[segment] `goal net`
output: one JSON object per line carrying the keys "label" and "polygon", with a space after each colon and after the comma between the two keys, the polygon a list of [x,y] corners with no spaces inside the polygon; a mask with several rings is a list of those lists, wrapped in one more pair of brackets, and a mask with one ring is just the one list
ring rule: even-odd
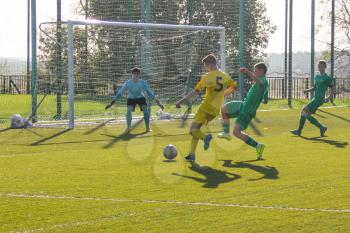
{"label": "goal net", "polygon": [[[68,37],[67,41],[68,73],[67,82],[63,81],[63,101],[67,101],[67,114],[70,129],[74,127],[75,122],[101,119],[105,120],[118,118],[123,120],[126,110],[126,96],[119,100],[111,110],[105,111],[104,106],[109,103],[125,81],[131,78],[131,69],[136,66],[142,69],[142,77],[149,85],[157,97],[165,106],[165,111],[173,115],[178,114],[175,108],[175,102],[187,92],[193,88],[204,71],[201,61],[203,57],[211,53],[218,57],[220,69],[225,70],[225,27],[179,25],[96,21],[68,21]],[[153,117],[159,108],[153,104],[152,111]],[[141,114],[137,108],[134,115]]]}

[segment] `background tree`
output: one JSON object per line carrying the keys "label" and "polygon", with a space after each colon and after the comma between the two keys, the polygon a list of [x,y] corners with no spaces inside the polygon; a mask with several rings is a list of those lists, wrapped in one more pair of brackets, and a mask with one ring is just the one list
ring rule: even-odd
{"label": "background tree", "polygon": [[[350,0],[335,0],[336,11],[335,18],[336,22],[335,27],[335,72],[337,76],[346,76],[350,71],[348,66],[350,57]],[[324,14],[321,19],[322,22],[319,27],[321,29],[328,26],[329,31],[319,30],[330,38],[330,30],[331,20],[331,0],[321,0],[321,8],[326,9]],[[331,60],[330,54],[330,42],[329,44],[330,39],[324,39],[320,40],[325,44],[328,45],[329,49],[323,52],[323,57],[328,60]],[[321,37],[325,37],[322,33]]]}
{"label": "background tree", "polygon": [[[101,82],[111,81],[121,85],[129,76],[130,68],[135,65],[141,66],[141,59],[144,49],[139,41],[145,41],[147,30],[124,29],[109,27],[96,27],[88,26],[88,43],[89,53],[87,61],[84,52],[84,29],[77,27],[75,37],[78,45],[75,55],[77,69],[74,70],[82,80],[86,79],[90,80],[95,79]],[[226,27],[227,70],[236,76],[238,70],[239,46],[239,0],[221,0],[217,1],[209,0],[151,0],[151,22],[157,23],[222,26]],[[151,32],[153,68],[152,86],[156,89],[167,82],[172,86],[177,83],[184,83],[188,77],[183,70],[189,64],[188,60],[192,59],[191,66],[193,83],[202,72],[201,58],[211,52],[217,52],[219,37],[218,33],[199,32],[192,34],[184,33],[183,38],[178,38],[168,31],[162,34],[163,38],[157,38],[157,32]],[[268,44],[269,35],[275,31],[275,27],[267,16],[265,4],[260,0],[246,0],[246,51],[245,58],[247,66],[251,66],[264,55],[264,50]],[[89,0],[88,17],[94,19],[116,21],[140,22],[145,20],[145,16],[140,10],[145,8],[140,5],[140,0]],[[54,69],[55,57],[54,41],[50,39],[40,38],[41,59]],[[87,13],[82,0],[76,0],[76,13],[83,15]],[[54,26],[46,29],[50,35],[54,35],[55,31]],[[185,51],[196,51],[196,56],[185,54]],[[63,65],[67,64],[65,50]],[[66,35],[66,28],[64,28],[63,35]],[[184,52],[179,51],[179,48],[184,48]],[[160,68],[165,71],[160,73]]]}

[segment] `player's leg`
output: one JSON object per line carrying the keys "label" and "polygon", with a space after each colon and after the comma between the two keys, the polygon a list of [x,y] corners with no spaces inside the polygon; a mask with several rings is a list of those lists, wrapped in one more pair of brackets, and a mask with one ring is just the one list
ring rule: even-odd
{"label": "player's leg", "polygon": [[311,115],[313,114],[310,114],[307,118],[308,121],[312,124],[319,128],[320,132],[320,136],[322,137],[324,136],[326,131],[327,131],[327,127],[321,124],[316,118]]}
{"label": "player's leg", "polygon": [[212,139],[212,135],[210,134],[205,135],[201,130],[200,128],[203,124],[207,124],[209,122],[207,121],[204,123],[193,122],[190,130],[190,134],[194,137],[200,140],[203,140],[204,142],[204,150],[208,150],[210,145],[210,143]]}
{"label": "player's leg", "polygon": [[221,109],[222,125],[223,129],[223,133],[219,133],[218,136],[220,138],[224,138],[231,141],[232,137],[230,133],[230,119],[232,118],[236,118],[239,114],[240,107],[242,102],[238,101],[233,101],[224,105]]}
{"label": "player's leg", "polygon": [[150,123],[150,116],[149,111],[147,105],[142,105],[141,107],[144,117],[145,124],[146,130],[147,132],[151,132]]}
{"label": "player's leg", "polygon": [[322,104],[321,102],[316,102],[318,101],[314,100],[313,101],[302,109],[299,125],[299,127],[297,130],[291,131],[294,134],[300,136],[302,132],[306,120],[307,120],[312,124],[319,128],[320,130],[320,135],[323,137],[327,129],[327,127],[322,125],[317,119],[312,116]]}
{"label": "player's leg", "polygon": [[295,135],[300,136],[304,127],[307,117],[311,115],[311,113],[308,107],[309,106],[304,106],[301,112],[299,121],[299,125],[298,129],[294,130],[291,131],[291,133]]}
{"label": "player's leg", "polygon": [[189,134],[192,135],[191,146],[189,155],[185,158],[186,160],[190,161],[194,161],[195,159],[195,153],[199,140],[203,140],[204,142],[204,149],[206,150],[208,149],[210,145],[210,141],[212,140],[212,135],[210,134],[205,135],[201,130],[201,126],[205,124],[209,124],[207,123],[215,118],[215,117],[208,114],[203,111],[199,110],[198,110],[191,125],[190,129]]}
{"label": "player's leg", "polygon": [[130,131],[131,127],[132,119],[132,113],[134,110],[134,106],[132,105],[127,105],[127,112],[126,117],[127,127],[126,131]]}
{"label": "player's leg", "polygon": [[195,161],[195,154],[196,150],[199,140],[204,138],[205,137],[204,133],[201,132],[200,129],[202,125],[201,123],[192,122],[189,133],[192,137],[191,142],[189,155],[184,158],[188,161]]}
{"label": "player's leg", "polygon": [[233,132],[234,136],[240,139],[246,143],[248,145],[256,149],[257,153],[257,159],[262,159],[263,157],[263,152],[265,148],[265,145],[256,141],[251,137],[243,132],[248,126],[251,119],[252,118],[248,118],[244,119],[244,117],[240,116],[239,116],[236,122],[236,124]]}

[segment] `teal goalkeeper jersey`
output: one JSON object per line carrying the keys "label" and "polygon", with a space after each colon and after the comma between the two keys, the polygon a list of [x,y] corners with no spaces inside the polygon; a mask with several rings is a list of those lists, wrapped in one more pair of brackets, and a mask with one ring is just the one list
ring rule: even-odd
{"label": "teal goalkeeper jersey", "polygon": [[315,84],[314,82],[315,90],[315,95],[314,99],[323,101],[325,97],[326,92],[328,88],[333,86],[333,78],[332,78],[328,75],[326,73],[324,74],[320,74],[315,77]]}
{"label": "teal goalkeeper jersey", "polygon": [[144,93],[146,93],[147,94],[149,98],[153,99],[155,98],[154,94],[145,81],[141,79],[137,82],[136,83],[131,79],[127,81],[123,86],[117,93],[114,98],[114,100],[117,100],[121,98],[124,94],[126,91],[128,94],[128,99],[136,99],[143,98],[145,97]]}
{"label": "teal goalkeeper jersey", "polygon": [[243,113],[248,114],[251,116],[255,116],[256,112],[260,105],[263,100],[267,101],[268,91],[269,84],[265,76],[259,78],[261,82],[261,84],[259,84],[255,83],[250,89],[243,103],[241,110]]}

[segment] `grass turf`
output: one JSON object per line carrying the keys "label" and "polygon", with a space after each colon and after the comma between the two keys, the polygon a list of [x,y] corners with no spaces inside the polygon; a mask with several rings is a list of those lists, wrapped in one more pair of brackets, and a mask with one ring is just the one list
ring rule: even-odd
{"label": "grass turf", "polygon": [[[106,105],[111,102],[111,97],[107,97],[99,96],[94,98],[81,95],[77,95],[75,98],[75,116],[82,119],[86,118],[89,119],[97,117],[106,118],[125,117],[126,114],[125,99],[118,101],[114,107],[107,111],[104,110]],[[31,95],[14,95],[0,94],[1,103],[0,104],[0,129],[1,127],[1,123],[8,123],[9,118],[17,112],[23,116],[27,116],[31,115]],[[57,106],[56,95],[48,95],[39,108],[37,114],[40,120],[54,120],[56,115]],[[289,108],[287,100],[277,100],[271,99],[268,105],[261,105],[260,109],[284,109]],[[62,119],[68,119],[68,101],[67,96],[62,96]],[[297,100],[293,100],[293,108],[299,109],[310,100],[303,99]],[[176,113],[175,103],[164,103],[165,107],[165,111],[172,113]],[[340,100],[336,99],[334,103],[338,106],[350,106],[350,100]],[[193,107],[193,112],[195,112],[199,105],[199,99]],[[153,105],[153,112],[159,109],[154,103]],[[43,95],[38,95],[38,104],[43,97]],[[141,115],[141,112],[137,109],[134,115]],[[187,107],[184,103],[182,109],[183,113]],[[323,106],[333,106],[329,103]]]}
{"label": "grass turf", "polygon": [[[186,154],[190,138],[187,134],[188,128],[179,128],[179,122],[157,122],[152,125],[153,133],[143,134],[144,126],[140,125],[130,135],[121,137],[124,126],[109,125],[99,128],[95,126],[77,128],[73,130],[57,129],[44,129],[10,130],[0,132],[0,232],[18,231],[61,232],[345,232],[350,230],[350,187],[349,182],[350,152],[349,145],[350,107],[321,109],[316,117],[330,128],[325,138],[319,138],[319,131],[307,122],[303,137],[291,136],[289,130],[297,127],[299,110],[258,112],[259,123],[255,122],[261,136],[249,128],[248,133],[267,145],[264,161],[255,161],[255,151],[236,139],[229,142],[215,138],[208,152],[204,152],[200,142],[197,155],[199,167],[190,165],[181,159]],[[162,155],[162,148],[170,142],[178,147],[179,155],[174,163],[165,161]],[[204,130],[216,133],[220,130],[220,123],[217,119]],[[349,212],[325,212],[320,209],[339,210],[349,210]]]}

